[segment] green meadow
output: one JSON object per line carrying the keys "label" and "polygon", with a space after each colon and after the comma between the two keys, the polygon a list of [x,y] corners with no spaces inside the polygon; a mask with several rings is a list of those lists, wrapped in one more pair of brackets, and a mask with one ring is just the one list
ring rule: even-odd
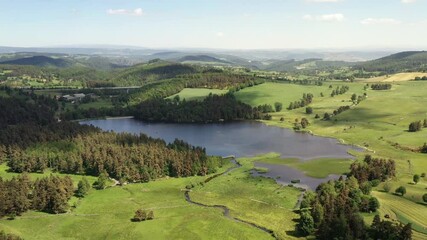
{"label": "green meadow", "polygon": [[295,219],[298,219],[298,214],[294,213],[293,210],[301,193],[300,191],[292,187],[277,185],[273,179],[258,177],[251,177],[250,172],[253,167],[253,163],[264,157],[262,156],[250,158],[241,158],[237,161],[243,166],[230,172],[226,175],[214,179],[204,186],[197,186],[190,194],[192,200],[202,203],[212,205],[218,204],[226,206],[230,209],[230,215],[238,218],[267,228],[274,231],[274,234],[280,239],[294,239]]}
{"label": "green meadow", "polygon": [[[381,195],[379,199],[382,206],[388,206],[393,211],[403,211],[410,207],[406,204],[411,204],[415,212],[422,213],[422,217],[427,215],[427,207],[421,203],[421,196],[427,192],[425,184],[412,185],[412,176],[416,174],[427,173],[427,155],[409,150],[410,149],[417,149],[427,142],[427,129],[414,133],[407,132],[408,126],[411,122],[427,119],[427,97],[426,92],[427,82],[403,81],[392,83],[392,90],[378,91],[368,89],[364,91],[365,82],[347,83],[327,82],[322,86],[306,86],[275,83],[269,83],[241,90],[237,95],[239,99],[252,105],[271,104],[278,101],[283,103],[284,109],[292,101],[299,100],[303,93],[313,93],[315,97],[312,104],[313,114],[305,114],[305,107],[289,111],[285,109],[277,113],[272,113],[272,121],[264,121],[266,124],[288,128],[292,128],[296,119],[307,118],[311,124],[306,130],[317,135],[336,138],[347,144],[353,144],[367,149],[366,153],[353,153],[358,159],[362,159],[364,154],[368,153],[376,157],[396,159],[397,167],[397,177],[393,181],[393,191],[400,186],[404,186],[408,189],[405,198],[389,194],[385,197]],[[319,176],[325,176],[321,172],[325,169],[331,169],[344,170],[345,166],[338,163],[330,162],[322,165],[320,160],[318,167],[314,160],[310,165],[314,164],[313,168],[296,163],[292,160],[273,159],[263,161],[279,164],[286,164],[302,170],[310,176],[310,169],[319,170]],[[331,85],[346,85],[351,88],[346,94],[330,97],[331,89],[327,88]],[[321,119],[325,112],[331,113],[340,106],[351,106],[351,109],[333,117],[329,122]],[[396,219],[414,222],[420,222],[420,226],[427,226],[425,221],[420,221],[420,216],[408,214]],[[367,93],[367,98],[358,105],[354,105],[350,100],[352,93],[359,95]],[[422,236],[426,239],[426,235],[417,232],[417,236]],[[324,93],[324,97],[319,96],[320,91]],[[316,113],[320,115],[320,119],[315,118]],[[284,117],[284,121],[279,120]]]}
{"label": "green meadow", "polygon": [[270,154],[262,155],[257,158],[256,162],[266,163],[270,164],[281,165],[285,165],[296,169],[302,171],[305,175],[316,178],[324,178],[332,174],[343,174],[349,171],[349,167],[353,161],[349,159],[339,159],[327,158],[313,159],[305,161],[300,160],[295,158],[281,158],[279,154],[272,153]]}
{"label": "green meadow", "polygon": [[202,100],[207,96],[210,94],[222,95],[228,92],[227,90],[212,89],[202,88],[185,88],[180,92],[169,97],[168,98],[168,99],[172,99],[176,97],[177,96],[179,96],[180,100],[184,100],[184,99],[188,101],[191,100]]}
{"label": "green meadow", "polygon": [[[187,178],[171,178],[154,181],[147,183],[131,184],[121,187],[111,187],[101,191],[93,190],[84,198],[80,200],[74,198],[71,200],[75,206],[68,213],[56,215],[31,211],[19,216],[13,221],[4,219],[0,219],[0,229],[16,234],[26,239],[171,239],[272,239],[271,235],[249,225],[232,220],[223,216],[223,212],[219,210],[190,204],[185,200],[184,191],[186,185],[202,182],[207,177],[191,177]],[[131,222],[134,212],[140,208],[154,211],[155,220],[142,222]],[[276,197],[282,197],[286,192],[290,193],[288,207],[295,203],[298,192],[294,190],[280,190],[281,194]],[[5,171],[6,167],[2,165],[0,176],[7,178],[13,177]],[[271,188],[280,188],[274,182],[258,182]],[[250,185],[248,195],[242,197],[247,199],[251,198],[250,192],[260,187]]]}

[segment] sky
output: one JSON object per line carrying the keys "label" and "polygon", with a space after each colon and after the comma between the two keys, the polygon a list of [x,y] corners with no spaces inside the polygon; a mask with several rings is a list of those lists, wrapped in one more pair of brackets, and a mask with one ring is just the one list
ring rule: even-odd
{"label": "sky", "polygon": [[153,48],[205,48],[228,49],[353,49],[366,48],[373,49],[402,48],[423,50],[427,49],[427,0],[0,0],[0,46],[43,47],[96,44],[137,46]]}

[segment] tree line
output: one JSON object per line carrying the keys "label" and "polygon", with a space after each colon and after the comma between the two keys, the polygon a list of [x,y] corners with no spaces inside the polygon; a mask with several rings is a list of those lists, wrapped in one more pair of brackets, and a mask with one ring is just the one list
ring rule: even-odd
{"label": "tree line", "polygon": [[291,102],[288,107],[287,109],[290,110],[301,108],[306,106],[312,103],[314,96],[313,94],[309,93],[303,93],[302,99],[299,101]]}
{"label": "tree line", "polygon": [[371,87],[372,90],[390,90],[392,87],[392,85],[390,84],[372,84]]}
{"label": "tree line", "polygon": [[167,176],[174,177],[184,177],[198,175],[205,175],[215,172],[218,167],[222,165],[221,158],[207,156],[205,149],[200,147],[194,147],[180,140],[176,140],[169,144],[162,140],[149,137],[143,134],[135,135],[125,133],[99,132],[85,135],[80,135],[72,139],[41,145],[26,149],[22,149],[14,147],[7,147],[5,156],[7,164],[11,171],[19,173],[28,172],[35,172],[42,173],[48,168],[62,173],[98,176],[103,173],[110,177],[127,182],[147,182],[153,179]]}
{"label": "tree line", "polygon": [[425,120],[421,121],[422,120],[418,121],[412,122],[409,124],[408,131],[411,132],[417,132],[422,130],[422,128],[427,128],[427,119],[423,119]]}
{"label": "tree line", "polygon": [[229,121],[247,119],[262,119],[262,111],[268,111],[273,110],[271,106],[270,107],[266,106],[258,108],[253,108],[250,106],[237,100],[233,94],[229,93],[221,96],[211,94],[202,101],[181,101],[166,99],[154,99],[143,102],[137,106],[134,115],[136,119],[147,121],[162,122],[188,123],[197,122],[201,123]]}
{"label": "tree line", "polygon": [[[341,95],[347,93],[345,92],[349,91],[349,87],[347,86],[340,86],[342,87],[336,86],[338,87],[331,92],[331,97],[333,97],[337,95]],[[329,88],[332,88],[332,85],[330,85]]]}

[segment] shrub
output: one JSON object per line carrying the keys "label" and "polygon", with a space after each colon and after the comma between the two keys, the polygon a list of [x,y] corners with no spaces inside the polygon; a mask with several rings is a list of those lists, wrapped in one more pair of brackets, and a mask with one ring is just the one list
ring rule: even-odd
{"label": "shrub", "polygon": [[401,186],[399,187],[395,190],[396,195],[397,194],[401,194],[399,195],[404,196],[406,193],[406,188],[403,186]]}
{"label": "shrub", "polygon": [[387,182],[387,184],[386,182],[383,186],[383,190],[388,193],[389,192],[391,191],[391,184]]}
{"label": "shrub", "polygon": [[418,183],[420,179],[420,175],[416,174],[413,176],[413,180],[416,185]]}

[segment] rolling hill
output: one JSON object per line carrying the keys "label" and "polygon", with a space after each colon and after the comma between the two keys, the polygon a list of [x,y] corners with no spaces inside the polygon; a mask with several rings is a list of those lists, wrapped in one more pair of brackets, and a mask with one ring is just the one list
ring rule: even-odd
{"label": "rolling hill", "polygon": [[15,65],[26,65],[42,67],[68,67],[73,65],[74,64],[70,61],[59,58],[53,58],[45,56],[30,56],[32,57],[19,58],[17,59],[0,62],[0,64]]}
{"label": "rolling hill", "polygon": [[362,70],[370,72],[380,72],[383,74],[391,74],[401,72],[423,72],[427,71],[427,51],[409,51],[398,53],[385,57],[374,60],[361,63],[352,67],[357,70]]}

